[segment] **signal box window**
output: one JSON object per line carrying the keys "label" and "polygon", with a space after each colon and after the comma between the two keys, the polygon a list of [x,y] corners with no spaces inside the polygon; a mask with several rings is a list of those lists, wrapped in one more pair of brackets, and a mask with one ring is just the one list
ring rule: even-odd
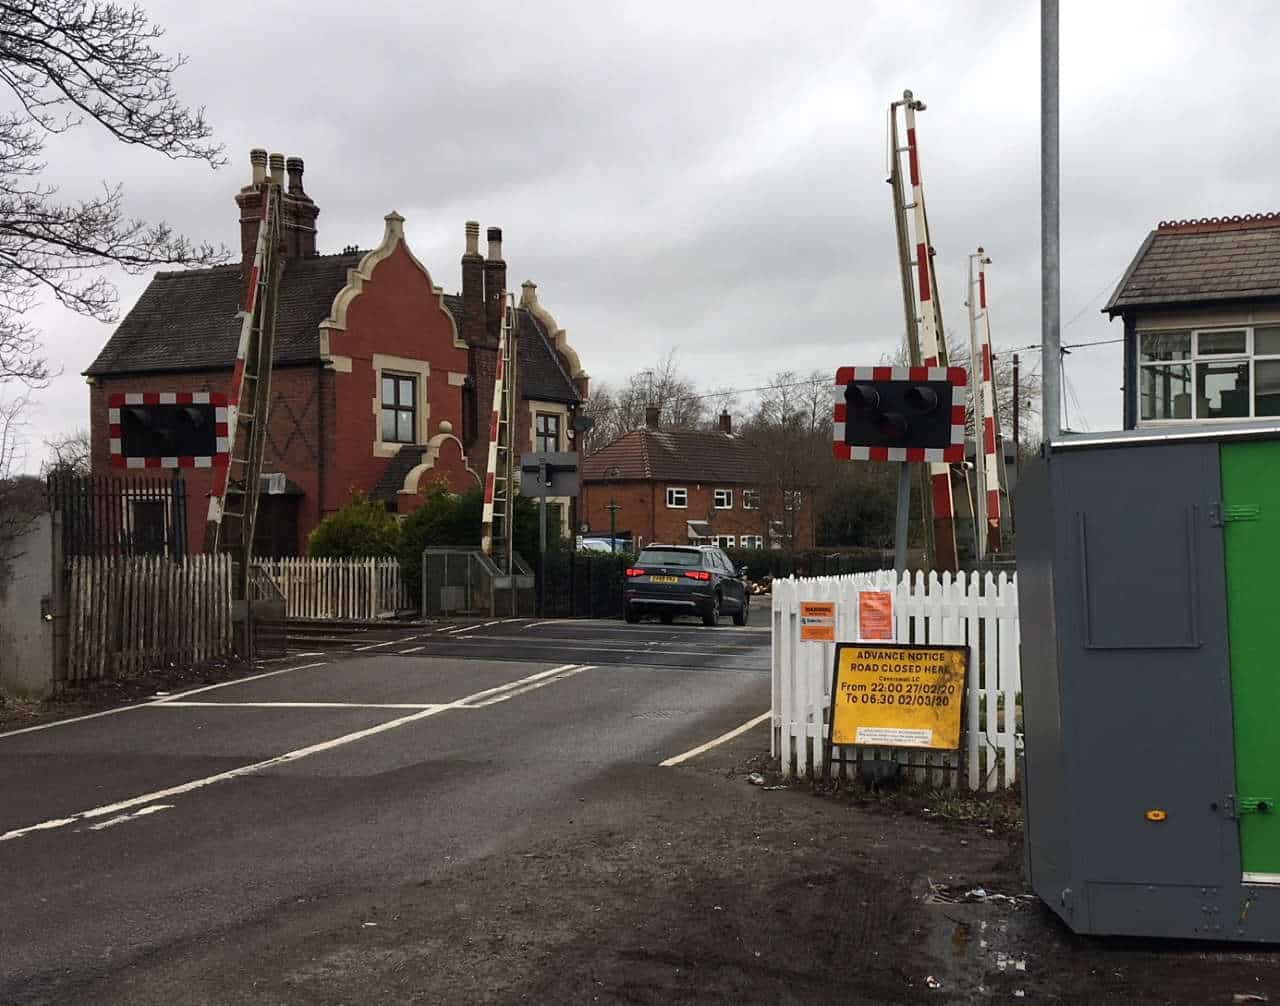
{"label": "signal box window", "polygon": [[381,417],[381,438],[382,442],[411,444],[416,442],[416,378],[410,376],[388,375],[384,374],[382,378]]}

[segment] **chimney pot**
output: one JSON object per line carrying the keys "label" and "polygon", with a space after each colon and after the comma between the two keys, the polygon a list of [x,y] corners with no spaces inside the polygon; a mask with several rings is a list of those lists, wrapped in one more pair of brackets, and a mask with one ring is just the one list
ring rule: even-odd
{"label": "chimney pot", "polygon": [[496,227],[491,227],[487,229],[488,249],[488,259],[498,261],[502,260],[502,232],[500,228]]}
{"label": "chimney pot", "polygon": [[730,414],[725,410],[719,415],[719,430],[723,433],[728,434],[732,434],[732,420]]}
{"label": "chimney pot", "polygon": [[255,186],[261,185],[265,180],[268,155],[266,149],[255,148],[250,151],[250,158],[252,170],[252,184]]}
{"label": "chimney pot", "polygon": [[282,154],[276,153],[272,153],[269,157],[269,163],[272,184],[282,185],[284,181],[284,158]]}
{"label": "chimney pot", "polygon": [[303,178],[304,164],[303,159],[299,157],[289,157],[285,163],[288,179],[288,192],[296,194],[304,194],[302,176]]}
{"label": "chimney pot", "polygon": [[478,244],[479,236],[479,223],[476,221],[467,221],[465,225],[466,242],[465,253],[468,256],[479,256]]}
{"label": "chimney pot", "polygon": [[659,426],[660,408],[656,405],[648,405],[645,411],[645,424],[648,429],[658,430]]}

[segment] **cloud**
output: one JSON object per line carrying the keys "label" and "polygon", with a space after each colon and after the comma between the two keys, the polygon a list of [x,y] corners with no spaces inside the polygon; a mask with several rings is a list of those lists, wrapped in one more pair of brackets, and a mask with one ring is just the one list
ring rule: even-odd
{"label": "cloud", "polygon": [[[189,55],[178,84],[190,102],[205,105],[232,162],[218,173],[120,146],[90,126],[53,139],[49,175],[71,195],[105,179],[124,181],[131,212],[234,247],[238,236],[233,195],[247,177],[247,149],[259,145],[307,159],[306,187],[319,204],[322,250],[376,243],[385,211],[404,213],[409,239],[437,282],[456,290],[464,219],[502,226],[512,285],[531,277],[596,379],[615,380],[674,349],[699,383],[750,387],[773,371],[879,361],[901,338],[903,319],[888,187],[884,182],[886,107],[907,86],[929,104],[919,123],[922,163],[947,327],[963,334],[966,257],[981,243],[991,255],[992,320],[998,350],[1039,343],[1039,35],[1035,4],[930,5],[910,15],[899,4],[601,3],[362,3],[267,4],[248,8],[165,0],[147,6],[169,33],[165,44]],[[1120,337],[1097,311],[1148,231],[1160,218],[1278,209],[1271,174],[1280,138],[1267,127],[1267,101],[1280,77],[1270,42],[1279,20],[1269,5],[1140,4],[1065,4],[1062,16],[1062,299],[1065,342],[1089,342]],[[40,399],[36,427],[49,434],[87,423],[88,396],[79,376],[111,331],[51,306],[37,316],[62,375]],[[1120,423],[1120,353],[1111,345],[1075,350],[1067,359],[1071,425],[1104,428]],[[128,277],[121,285],[122,309],[129,306],[145,281]]]}

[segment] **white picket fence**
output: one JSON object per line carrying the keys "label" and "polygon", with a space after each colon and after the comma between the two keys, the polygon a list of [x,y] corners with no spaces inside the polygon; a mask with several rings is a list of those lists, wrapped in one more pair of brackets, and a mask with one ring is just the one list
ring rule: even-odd
{"label": "white picket fence", "polygon": [[[963,748],[959,755],[899,751],[897,760],[913,766],[909,771],[916,780],[935,785],[993,790],[1016,782],[1016,755],[1021,743],[1019,637],[1016,575],[968,573],[904,577],[901,583],[891,570],[834,577],[772,581],[772,752],[786,775],[823,775],[835,644],[801,641],[799,613],[801,601],[836,602],[836,640],[856,640],[857,594],[859,590],[893,590],[897,641],[919,644],[967,644],[969,648]],[[891,752],[865,749],[837,749],[832,758],[889,757]]]}
{"label": "white picket fence", "polygon": [[393,617],[397,611],[416,608],[418,602],[409,598],[398,560],[391,558],[345,559],[282,558],[259,561],[258,567],[270,577],[286,600],[286,617],[293,619],[344,619],[361,620]]}

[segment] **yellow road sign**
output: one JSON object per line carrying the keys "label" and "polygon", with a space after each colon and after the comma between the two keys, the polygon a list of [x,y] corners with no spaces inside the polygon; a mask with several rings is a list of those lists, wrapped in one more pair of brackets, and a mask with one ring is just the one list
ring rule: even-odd
{"label": "yellow road sign", "polygon": [[960,749],[968,647],[838,643],[835,651],[829,741],[834,745],[867,745],[951,751]]}

